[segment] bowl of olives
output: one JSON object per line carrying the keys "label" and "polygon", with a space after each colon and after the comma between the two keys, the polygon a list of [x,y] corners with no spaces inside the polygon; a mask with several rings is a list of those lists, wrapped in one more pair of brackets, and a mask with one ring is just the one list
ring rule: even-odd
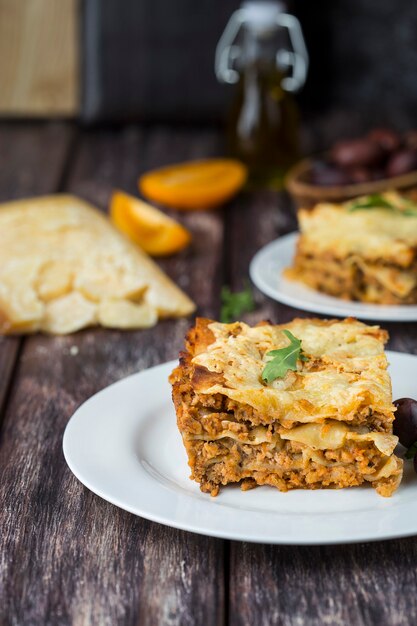
{"label": "bowl of olives", "polygon": [[300,161],[289,171],[286,180],[286,186],[298,206],[310,206],[320,201],[341,202],[359,196],[380,193],[389,189],[395,189],[406,192],[417,188],[417,130],[411,130],[401,134],[387,128],[378,128],[370,131],[367,135],[353,139],[339,140],[325,153]]}

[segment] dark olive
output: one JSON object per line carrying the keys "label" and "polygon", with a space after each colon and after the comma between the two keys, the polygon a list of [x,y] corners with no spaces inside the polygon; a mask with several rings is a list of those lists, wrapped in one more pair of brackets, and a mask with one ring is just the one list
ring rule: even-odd
{"label": "dark olive", "polygon": [[376,181],[377,180],[381,180],[385,178],[385,172],[381,169],[378,168],[371,171],[372,179],[372,180]]}
{"label": "dark olive", "polygon": [[408,448],[417,441],[417,401],[410,398],[402,398],[394,401],[394,404],[397,408],[393,425],[393,431],[396,436],[398,436],[400,443],[407,448]]}
{"label": "dark olive", "polygon": [[407,148],[413,149],[417,149],[417,130],[410,130],[405,133],[404,137],[404,141]]}
{"label": "dark olive", "polygon": [[398,133],[390,129],[386,128],[377,128],[370,131],[367,137],[372,141],[376,143],[386,152],[391,152],[395,151],[399,149],[401,145],[401,139]]}
{"label": "dark olive", "polygon": [[370,166],[380,162],[384,155],[384,152],[378,144],[368,139],[354,139],[339,142],[335,144],[331,151],[331,158],[336,164],[342,167],[349,167]]}
{"label": "dark olive", "polygon": [[316,185],[323,186],[336,186],[349,184],[351,180],[347,174],[334,166],[323,163],[316,163],[311,170],[311,182]]}
{"label": "dark olive", "polygon": [[414,457],[413,462],[415,472],[417,473],[417,453]]}
{"label": "dark olive", "polygon": [[397,152],[392,155],[389,159],[386,168],[386,176],[391,177],[402,175],[417,169],[417,150],[408,149],[404,149]]}
{"label": "dark olive", "polygon": [[372,180],[372,176],[371,172],[368,168],[362,167],[357,167],[349,170],[349,175],[354,183],[364,183]]}

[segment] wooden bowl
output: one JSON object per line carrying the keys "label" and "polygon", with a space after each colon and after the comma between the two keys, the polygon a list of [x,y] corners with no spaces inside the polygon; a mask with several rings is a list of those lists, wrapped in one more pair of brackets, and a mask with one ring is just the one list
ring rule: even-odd
{"label": "wooden bowl", "polygon": [[313,160],[308,158],[299,162],[291,168],[286,177],[285,182],[286,188],[292,197],[297,207],[308,207],[316,204],[320,202],[331,202],[340,203],[355,197],[383,192],[391,189],[395,189],[399,191],[409,191],[417,188],[417,169],[404,175],[369,182],[335,186],[319,186],[308,182],[308,175],[311,171]]}

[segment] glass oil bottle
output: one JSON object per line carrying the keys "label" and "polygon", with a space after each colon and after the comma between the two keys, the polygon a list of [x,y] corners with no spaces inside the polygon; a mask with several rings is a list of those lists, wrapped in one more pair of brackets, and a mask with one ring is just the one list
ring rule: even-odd
{"label": "glass oil bottle", "polygon": [[221,82],[236,84],[236,92],[227,128],[227,141],[230,154],[247,164],[249,172],[248,186],[254,188],[266,187],[280,190],[286,170],[298,159],[298,110],[293,94],[304,85],[308,64],[308,57],[300,25],[295,17],[284,12],[282,3],[269,0],[247,0],[231,17],[216,49],[216,75]]}

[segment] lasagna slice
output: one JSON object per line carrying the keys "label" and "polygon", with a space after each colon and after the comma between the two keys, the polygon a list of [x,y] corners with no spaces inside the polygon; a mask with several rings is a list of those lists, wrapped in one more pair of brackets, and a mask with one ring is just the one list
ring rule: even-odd
{"label": "lasagna slice", "polygon": [[[326,321],[315,319],[296,319],[285,325],[260,324],[254,327],[241,323],[224,324],[205,319],[198,319],[186,338],[186,350],[181,353],[179,363],[170,376],[178,425],[188,457],[192,478],[200,484],[201,490],[216,496],[221,485],[240,483],[243,490],[259,485],[271,485],[282,491],[293,489],[343,488],[369,483],[383,496],[391,496],[402,478],[402,461],[393,454],[398,439],[391,433],[395,408],[392,403],[391,386],[384,349],[387,333],[376,326],[369,326],[353,319]],[[268,382],[263,379],[267,363],[289,345],[289,336],[296,338],[302,349],[294,366]]]}
{"label": "lasagna slice", "polygon": [[315,289],[340,298],[380,304],[406,304],[417,303],[417,206],[395,192],[388,192],[379,196],[364,197],[338,205],[321,203],[310,209],[301,209],[298,213],[300,232],[293,267],[286,270],[285,274],[288,278],[300,281]]}

